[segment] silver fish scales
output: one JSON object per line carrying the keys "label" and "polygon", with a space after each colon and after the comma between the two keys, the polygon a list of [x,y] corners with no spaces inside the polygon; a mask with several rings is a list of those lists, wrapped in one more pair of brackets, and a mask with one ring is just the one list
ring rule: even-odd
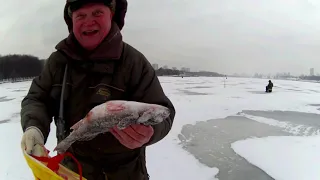
{"label": "silver fish scales", "polygon": [[153,125],[160,123],[170,115],[170,112],[168,108],[160,105],[132,101],[115,100],[109,101],[99,105],[90,110],[85,117],[71,127],[73,131],[53,149],[59,153],[63,153],[76,141],[87,141],[92,139],[98,135],[98,134],[108,132],[110,128],[117,127],[120,129],[123,129],[129,126],[134,124]]}

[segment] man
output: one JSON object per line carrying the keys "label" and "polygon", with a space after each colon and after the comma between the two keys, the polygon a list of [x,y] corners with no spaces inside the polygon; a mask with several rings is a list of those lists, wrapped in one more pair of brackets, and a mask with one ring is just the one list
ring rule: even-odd
{"label": "man", "polygon": [[269,82],[267,86],[266,87],[266,92],[272,92],[273,84],[270,79]]}
{"label": "man", "polygon": [[[175,115],[174,106],[164,93],[154,70],[142,53],[122,41],[122,36],[120,32],[124,24],[124,19],[127,8],[127,0],[67,0],[64,11],[64,17],[70,33],[68,37],[56,45],[56,51],[50,55],[41,74],[34,79],[27,95],[22,101],[21,122],[24,133],[21,144],[29,154],[35,153],[33,147],[38,144],[42,145],[46,143],[53,117],[57,127],[57,138],[59,143],[68,134],[70,127],[86,115],[88,111],[97,105],[115,99],[136,101],[163,105],[170,109],[171,115],[161,123],[151,127],[140,125],[131,126],[124,130],[113,129],[110,133],[104,133],[89,141],[75,142],[68,150],[79,160],[83,168],[83,176],[89,180],[145,180],[149,179],[146,166],[145,150],[146,146],[156,143],[165,137],[170,132]],[[62,163],[73,171],[79,172],[73,162],[67,159]]]}

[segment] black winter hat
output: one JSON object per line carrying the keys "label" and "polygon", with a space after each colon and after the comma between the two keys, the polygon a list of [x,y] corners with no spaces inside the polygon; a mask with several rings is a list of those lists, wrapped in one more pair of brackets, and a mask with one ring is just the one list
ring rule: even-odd
{"label": "black winter hat", "polygon": [[91,1],[87,0],[69,0],[70,4],[68,8],[68,14],[71,18],[72,16],[72,12],[76,11],[77,10],[83,6],[84,5],[88,3],[102,3],[106,6],[110,8],[112,12],[115,12],[116,5],[116,1],[114,0],[89,0]]}
{"label": "black winter hat", "polygon": [[[96,2],[102,2],[110,5],[107,7],[110,7],[111,4],[113,9],[114,14],[113,19],[113,20],[118,26],[120,30],[123,28],[125,22],[125,18],[127,10],[127,6],[128,6],[127,0],[66,0],[66,3],[64,9],[64,19],[68,27],[69,32],[72,32],[72,20],[70,16],[69,15],[69,7],[71,12],[75,10],[78,6],[79,9],[83,4],[87,3]],[[79,6],[73,3],[84,3]],[[115,2],[113,6],[112,4],[109,3],[113,1]]]}

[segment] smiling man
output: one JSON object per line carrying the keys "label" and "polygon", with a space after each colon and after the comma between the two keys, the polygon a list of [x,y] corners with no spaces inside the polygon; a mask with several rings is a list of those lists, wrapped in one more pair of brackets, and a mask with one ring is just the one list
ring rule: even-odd
{"label": "smiling man", "polygon": [[[89,180],[148,180],[149,176],[147,172],[145,152],[146,147],[163,139],[170,132],[175,115],[175,110],[172,103],[165,95],[153,68],[143,54],[123,41],[121,33],[127,8],[127,2],[123,0],[67,0],[64,11],[64,17],[70,33],[68,37],[57,44],[56,49],[48,59],[42,73],[33,80],[29,92],[22,102],[21,117],[21,122],[24,133],[22,139],[21,144],[29,154],[38,154],[34,148],[37,144],[42,145],[46,143],[50,130],[50,124],[54,117],[57,128],[57,138],[59,142],[69,134],[70,127],[81,119],[95,106],[110,100],[126,100],[157,104],[169,107],[171,115],[160,124],[153,126],[134,125],[121,131],[113,128],[110,133],[105,133],[97,136],[90,141],[76,142],[68,149],[80,162],[83,168],[83,176]],[[73,161],[66,158],[63,164],[77,173],[77,168]]]}
{"label": "smiling man", "polygon": [[[91,3],[85,4],[86,2],[77,1],[69,6],[68,11],[69,16],[72,18],[73,28],[73,32],[75,37],[82,46],[84,48],[88,50],[92,50],[98,46],[104,39],[110,31],[112,23],[111,18],[112,20],[114,9],[114,2],[108,3],[104,5],[100,3]],[[108,7],[105,6],[110,6]]]}

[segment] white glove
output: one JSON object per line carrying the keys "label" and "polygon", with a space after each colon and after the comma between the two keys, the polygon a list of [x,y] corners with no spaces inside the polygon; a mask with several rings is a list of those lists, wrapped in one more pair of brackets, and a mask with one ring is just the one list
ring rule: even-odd
{"label": "white glove", "polygon": [[40,129],[36,128],[38,127],[30,126],[32,127],[28,127],[24,133],[21,142],[21,146],[24,151],[25,149],[27,153],[31,155],[40,156],[41,156],[45,155],[43,149],[44,148],[38,148],[44,146],[44,137]]}

